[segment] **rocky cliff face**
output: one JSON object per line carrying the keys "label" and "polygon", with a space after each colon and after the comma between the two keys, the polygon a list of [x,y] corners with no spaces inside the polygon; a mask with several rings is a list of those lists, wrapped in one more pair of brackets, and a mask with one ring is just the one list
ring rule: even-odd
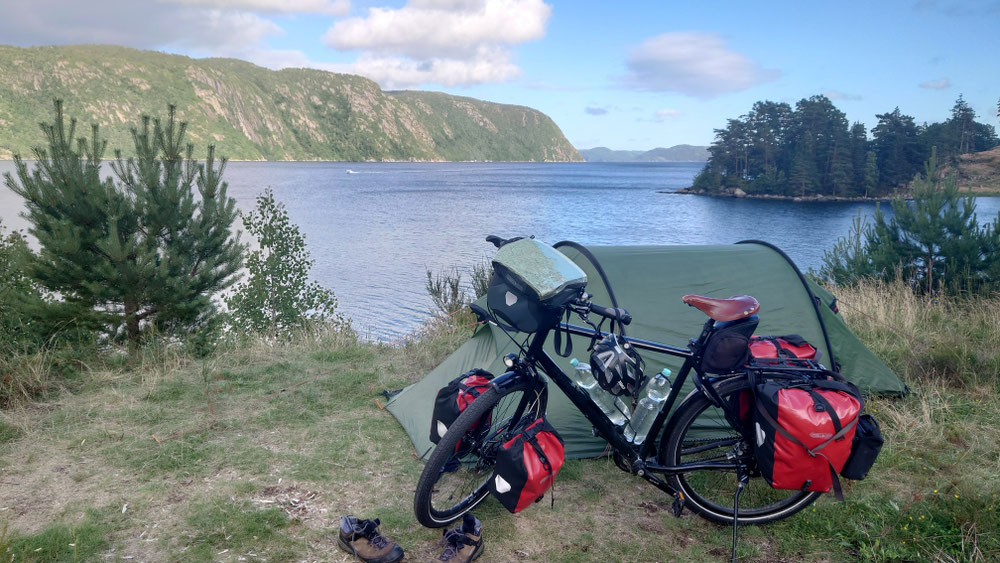
{"label": "rocky cliff face", "polygon": [[79,120],[78,135],[89,133],[89,124],[98,123],[112,148],[130,149],[129,127],[136,123],[140,112],[162,117],[170,103],[177,106],[180,118],[188,123],[189,139],[202,151],[207,144],[216,144],[219,153],[240,160],[339,160],[362,161],[409,160],[575,161],[583,160],[550,118],[536,110],[431,92],[384,92],[373,81],[357,76],[305,69],[273,71],[242,61],[230,59],[202,59],[108,46],[41,47],[25,49],[0,46],[0,157],[30,153],[30,149],[44,141],[37,123],[52,120],[52,99],[63,98],[67,114]]}

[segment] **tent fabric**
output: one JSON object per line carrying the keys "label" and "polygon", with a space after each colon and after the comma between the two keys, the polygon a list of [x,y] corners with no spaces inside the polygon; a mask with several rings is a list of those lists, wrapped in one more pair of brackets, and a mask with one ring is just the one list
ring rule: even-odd
{"label": "tent fabric", "polygon": [[[697,336],[708,317],[680,300],[687,293],[723,298],[741,294],[753,295],[760,303],[758,335],[799,334],[823,352],[821,362],[829,366],[831,356],[841,366],[843,374],[867,393],[906,394],[906,386],[852,334],[839,315],[828,306],[835,298],[821,287],[801,276],[794,264],[777,248],[761,243],[697,246],[613,246],[588,248],[601,265],[613,289],[618,305],[631,311],[634,320],[627,330],[628,335],[685,348],[689,339]],[[437,390],[458,375],[477,366],[497,374],[504,372],[502,356],[518,350],[516,345],[498,326],[479,326],[470,339],[429,374],[392,398],[387,407],[408,433],[420,457],[425,460],[432,446],[429,440],[430,416]],[[564,439],[567,458],[595,457],[605,453],[607,442],[593,436],[591,425],[556,386],[551,383],[547,416]],[[593,265],[579,250],[564,246],[559,249],[586,272],[589,282],[586,291],[594,295],[594,303],[609,305],[608,293]],[[554,353],[551,337],[546,346],[551,357],[567,374],[572,369],[569,360],[574,356],[587,362],[589,339],[575,336],[571,358],[562,358]],[[683,359],[641,350],[648,374],[654,374],[666,367],[677,373]],[[684,397],[694,384],[689,380],[679,396]],[[515,333],[514,337],[522,342],[528,335]]]}

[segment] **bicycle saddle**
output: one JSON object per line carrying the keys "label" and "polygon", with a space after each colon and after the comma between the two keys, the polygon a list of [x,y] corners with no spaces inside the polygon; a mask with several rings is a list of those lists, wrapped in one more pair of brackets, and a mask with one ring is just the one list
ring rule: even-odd
{"label": "bicycle saddle", "polygon": [[728,299],[714,298],[696,295],[685,295],[682,299],[685,303],[698,309],[716,321],[731,321],[748,317],[756,313],[760,307],[759,303],[754,297],[746,295],[734,296]]}

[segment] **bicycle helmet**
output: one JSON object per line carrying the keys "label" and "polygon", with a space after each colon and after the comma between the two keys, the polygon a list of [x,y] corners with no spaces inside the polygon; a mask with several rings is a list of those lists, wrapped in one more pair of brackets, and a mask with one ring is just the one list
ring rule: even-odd
{"label": "bicycle helmet", "polygon": [[616,334],[610,334],[595,345],[590,359],[590,363],[593,375],[602,389],[616,396],[627,394],[634,394],[636,390],[640,388],[643,379],[642,360],[632,345],[628,341]]}

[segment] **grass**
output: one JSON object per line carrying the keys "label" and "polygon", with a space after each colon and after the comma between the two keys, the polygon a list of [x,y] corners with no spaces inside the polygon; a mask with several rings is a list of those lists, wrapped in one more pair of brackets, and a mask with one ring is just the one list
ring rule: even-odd
{"label": "grass", "polygon": [[[397,389],[419,379],[467,337],[469,329],[459,322],[438,324],[396,346],[360,343],[339,333],[308,332],[287,343],[250,342],[234,345],[200,361],[167,346],[88,360],[79,373],[39,399],[23,400],[0,414],[0,561],[139,561],[347,561],[332,537],[341,514],[381,518],[383,531],[404,546],[411,560],[433,559],[440,550],[440,534],[416,524],[410,505],[421,467],[401,426],[380,406],[382,389]],[[888,560],[986,561],[1000,559],[1000,407],[995,400],[1000,372],[1000,300],[924,301],[898,286],[837,289],[842,311],[859,336],[907,382],[913,392],[902,399],[874,398],[868,404],[882,425],[888,443],[867,481],[848,484],[845,504],[824,498],[801,514],[770,526],[741,529],[741,561],[821,561]],[[491,499],[475,511],[485,524],[486,561],[720,560],[728,557],[731,531],[686,513],[677,520],[670,514],[671,499],[639,479],[620,472],[609,459],[568,461],[557,481],[554,509],[545,501],[513,517]]]}

